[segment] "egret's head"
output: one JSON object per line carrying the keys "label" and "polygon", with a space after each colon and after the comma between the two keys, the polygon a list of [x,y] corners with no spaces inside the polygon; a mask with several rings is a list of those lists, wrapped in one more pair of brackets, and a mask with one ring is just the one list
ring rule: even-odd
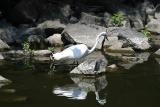
{"label": "egret's head", "polygon": [[100,35],[103,36],[107,36],[107,33],[105,32],[101,32]]}
{"label": "egret's head", "polygon": [[105,37],[108,41],[107,34],[106,32],[101,32],[99,35],[99,37],[104,36],[104,39]]}
{"label": "egret's head", "polygon": [[102,34],[108,41],[108,36],[106,32],[102,32],[104,33]]}

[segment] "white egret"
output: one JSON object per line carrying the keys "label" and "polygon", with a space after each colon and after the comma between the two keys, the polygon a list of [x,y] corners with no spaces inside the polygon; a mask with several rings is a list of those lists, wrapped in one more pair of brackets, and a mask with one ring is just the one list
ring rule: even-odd
{"label": "white egret", "polygon": [[94,45],[91,49],[88,49],[87,45],[83,44],[80,44],[74,45],[65,49],[61,52],[56,53],[54,54],[52,53],[51,59],[57,60],[68,59],[78,59],[83,57],[86,56],[94,51],[100,39],[100,37],[105,36],[103,37],[107,36],[106,32],[102,32],[98,35],[97,35],[95,44]]}

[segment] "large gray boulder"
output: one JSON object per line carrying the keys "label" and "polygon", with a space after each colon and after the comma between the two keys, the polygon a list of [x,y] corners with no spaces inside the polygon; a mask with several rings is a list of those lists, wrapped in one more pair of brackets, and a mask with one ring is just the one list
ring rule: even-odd
{"label": "large gray boulder", "polygon": [[39,28],[43,30],[44,30],[45,34],[48,36],[50,36],[54,34],[55,33],[61,33],[64,29],[66,26],[66,25],[61,23],[60,20],[47,20],[38,24],[37,28]]}
{"label": "large gray boulder", "polygon": [[111,28],[107,28],[106,31],[109,37],[110,36],[117,36],[117,37],[121,39],[119,40],[123,40],[127,41],[128,44],[126,45],[130,46],[135,49],[144,50],[149,49],[151,47],[149,43],[148,38],[146,37],[142,34],[136,31],[129,28],[123,27],[109,27]]}
{"label": "large gray boulder", "polygon": [[[92,47],[95,43],[96,38],[99,33],[106,31],[106,28],[104,27],[99,26],[95,25],[86,25],[78,23],[76,24],[69,24],[64,30],[62,34],[62,38],[68,38],[68,41],[72,41],[70,42],[72,43],[74,39],[74,42],[81,43],[83,43],[90,47]],[[102,45],[101,42],[102,44],[103,36],[100,40],[100,41],[96,48],[101,49]],[[64,35],[64,33],[66,33],[69,35]],[[64,39],[64,45],[66,41]]]}

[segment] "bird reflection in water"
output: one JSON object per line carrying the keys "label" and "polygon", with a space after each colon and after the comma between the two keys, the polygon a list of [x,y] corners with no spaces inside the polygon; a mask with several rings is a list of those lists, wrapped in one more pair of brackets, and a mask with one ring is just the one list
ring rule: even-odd
{"label": "bird reflection in water", "polygon": [[71,76],[72,81],[73,79],[74,84],[71,84],[59,87],[55,87],[53,90],[53,94],[55,94],[59,96],[64,96],[70,99],[79,100],[85,100],[87,98],[87,94],[90,92],[94,92],[95,94],[96,99],[99,104],[103,105],[107,102],[106,99],[106,92],[105,94],[104,90],[107,86],[108,82],[107,83],[106,76],[104,75],[97,77],[93,77],[77,76]]}

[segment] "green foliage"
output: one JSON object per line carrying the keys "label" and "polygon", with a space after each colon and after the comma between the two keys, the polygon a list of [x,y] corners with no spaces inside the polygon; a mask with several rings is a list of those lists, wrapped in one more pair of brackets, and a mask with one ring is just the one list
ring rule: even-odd
{"label": "green foliage", "polygon": [[145,36],[147,37],[151,36],[151,32],[146,28],[145,27],[142,31],[141,29],[141,33]]}
{"label": "green foliage", "polygon": [[122,22],[124,19],[123,15],[120,13],[116,13],[112,15],[114,16],[111,17],[111,20],[114,26],[122,26],[123,25]]}
{"label": "green foliage", "polygon": [[52,52],[54,52],[54,47],[48,47],[48,50]]}
{"label": "green foliage", "polygon": [[25,41],[22,45],[24,53],[27,55],[33,55],[33,51],[35,51],[30,48],[30,43],[27,41]]}

